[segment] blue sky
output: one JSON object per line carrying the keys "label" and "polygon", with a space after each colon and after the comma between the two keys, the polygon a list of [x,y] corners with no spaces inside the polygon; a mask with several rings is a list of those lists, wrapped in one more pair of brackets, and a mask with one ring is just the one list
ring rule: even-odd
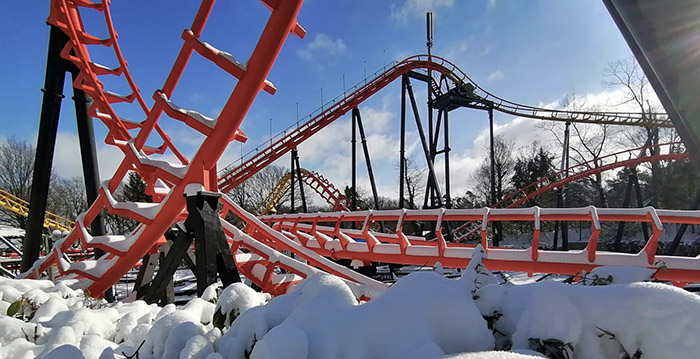
{"label": "blue sky", "polygon": [[[244,122],[243,129],[250,139],[246,144],[231,143],[219,165],[225,165],[269,139],[270,123],[274,134],[296,122],[297,103],[301,118],[343,92],[343,78],[347,89],[381,67],[414,54],[425,53],[425,10],[435,12],[434,54],[448,58],[488,91],[510,100],[534,105],[554,103],[567,92],[603,97],[606,90],[601,85],[602,71],[608,62],[632,56],[601,1],[506,1],[502,0],[466,1],[449,0],[337,1],[306,0],[298,21],[308,31],[305,39],[290,37],[269,77],[279,91],[273,96],[261,92]],[[48,35],[48,0],[0,3],[0,49],[0,77],[3,83],[0,96],[0,141],[11,135],[35,143],[41,100]],[[145,99],[151,105],[153,92],[162,86],[182,42],[179,35],[190,25],[198,4],[193,0],[164,1],[113,1],[112,9],[123,52]],[[360,105],[370,142],[370,149],[382,194],[396,197],[400,101],[399,85],[393,84]],[[269,13],[258,1],[219,1],[201,38],[243,60],[248,57]],[[216,117],[234,86],[234,79],[195,54],[172,98],[176,104]],[[300,147],[301,166],[321,172],[339,186],[349,183],[350,121],[346,116]],[[453,194],[460,194],[470,185],[468,178],[483,149],[487,118],[484,113],[465,109],[451,112],[452,174]],[[55,169],[60,176],[80,175],[72,103],[64,100]],[[533,128],[532,122],[498,114],[498,132],[510,137],[521,146],[546,137]],[[200,138],[168,118],[160,121],[184,153],[193,154]],[[97,122],[102,177],[107,178],[119,162],[120,153],[103,144],[104,130]],[[104,23],[98,12],[84,10],[86,29],[99,36],[105,36]],[[107,50],[91,46],[93,59],[106,65],[117,65]],[[121,105],[116,108],[120,115],[136,121],[144,118],[136,106]],[[123,80],[102,78],[107,89],[125,94]],[[358,169],[363,186],[368,186],[362,160]],[[415,126],[409,128],[409,142],[415,143]],[[421,161],[420,153],[414,144],[412,156]],[[417,95],[424,101],[425,89],[417,88]],[[279,161],[288,166],[288,156]],[[67,100],[72,93],[66,88]]]}

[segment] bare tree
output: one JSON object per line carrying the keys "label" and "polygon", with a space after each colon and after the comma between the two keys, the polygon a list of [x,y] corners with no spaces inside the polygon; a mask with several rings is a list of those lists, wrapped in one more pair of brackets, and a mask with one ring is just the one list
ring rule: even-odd
{"label": "bare tree", "polygon": [[69,179],[59,178],[55,181],[49,192],[48,207],[50,211],[68,219],[73,219],[86,210],[88,206],[84,183],[81,177],[74,177]]}
{"label": "bare tree", "polygon": [[[615,136],[617,130],[608,124],[590,124],[571,122],[569,146],[570,165],[584,165],[591,170],[602,166],[600,158],[611,150],[610,139]],[[587,104],[585,100],[574,93],[567,93],[560,101],[560,107],[566,110],[580,112],[598,112],[601,110],[596,106]],[[608,207],[604,186],[604,181],[602,173],[597,173],[592,176],[591,181],[597,192],[597,205],[604,207]],[[565,124],[549,122],[540,124],[540,128],[550,132],[561,146],[565,144],[564,132]],[[563,162],[563,157],[558,156],[559,160]],[[560,168],[564,168],[560,161]]]}
{"label": "bare tree", "polygon": [[[659,102],[647,78],[636,60],[632,57],[608,63],[603,74],[604,78],[602,82],[604,86],[611,88],[624,88],[624,97],[620,105],[632,105],[641,113],[644,120],[649,121],[653,120],[656,113],[662,112]],[[624,130],[623,144],[627,147],[639,147],[646,144],[651,145],[656,145],[662,142],[678,141],[679,137],[674,128],[666,128],[662,129],[649,127],[637,127]],[[658,162],[651,162],[650,167],[652,175],[650,184],[653,192],[658,195],[661,187],[661,178],[660,167],[663,165]],[[659,148],[649,151],[649,155],[659,155]]]}
{"label": "bare tree", "polygon": [[[228,193],[236,203],[240,205],[245,209],[252,212],[265,208],[272,197],[272,194],[277,191],[281,191],[280,196],[275,205],[276,212],[283,212],[289,209],[289,201],[291,197],[291,181],[284,182],[282,181],[289,173],[289,169],[279,166],[271,165],[264,168],[242,183],[233,189]],[[301,205],[299,193],[299,184],[295,173],[295,203],[298,209]],[[312,203],[312,191],[308,186],[304,185],[304,192],[308,208]]]}
{"label": "bare tree", "polygon": [[[505,139],[501,136],[494,136],[494,143],[495,184],[496,194],[496,201],[500,201],[512,188],[511,178],[514,170],[515,160],[513,156],[514,146],[514,142]],[[481,163],[471,177],[472,182],[475,183],[473,187],[481,202],[492,204],[491,187],[490,183],[491,175],[491,168],[490,149],[486,147],[484,156]]]}
{"label": "bare tree", "polygon": [[[5,143],[0,144],[0,189],[25,200],[29,200],[33,171],[33,167],[35,155],[35,148],[26,141],[18,140],[12,136],[7,139]],[[3,209],[0,212],[0,221],[19,228],[25,228],[26,224],[26,218],[20,215],[11,212]]]}
{"label": "bare tree", "polygon": [[417,209],[419,208],[416,201],[418,195],[424,193],[425,187],[424,181],[426,176],[427,168],[419,167],[414,157],[407,158],[405,160],[405,174],[404,183],[406,191],[406,196],[405,200],[407,201],[406,206],[410,209]]}

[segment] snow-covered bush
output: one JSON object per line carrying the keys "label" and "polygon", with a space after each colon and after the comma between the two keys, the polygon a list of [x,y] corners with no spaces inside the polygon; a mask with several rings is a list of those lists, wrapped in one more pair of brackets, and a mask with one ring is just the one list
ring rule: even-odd
{"label": "snow-covered bush", "polygon": [[509,287],[489,285],[478,290],[476,304],[485,317],[498,317],[494,324],[494,332],[503,335],[498,342],[499,347],[506,348],[510,342],[513,348],[526,349],[536,347],[548,340],[557,340],[564,346],[571,345],[576,359],[617,359],[626,357],[657,358],[695,358],[700,351],[700,342],[692,338],[700,329],[700,297],[669,285],[654,283],[615,284],[603,286],[576,286],[553,282],[543,282]]}
{"label": "snow-covered bush", "polygon": [[266,304],[271,298],[270,294],[257,292],[243,283],[233,283],[224,289],[216,302],[213,318],[213,325],[221,330],[228,329],[233,321],[242,313],[251,308]]}
{"label": "snow-covered bush", "polygon": [[359,304],[349,287],[336,276],[321,275],[308,278],[287,294],[273,299],[267,305],[253,308],[241,314],[228,331],[218,342],[220,353],[226,358],[302,358],[327,358],[346,357],[369,358],[430,358],[452,353],[493,349],[494,340],[483,319],[471,300],[474,283],[474,276],[456,280],[447,279],[435,273],[414,273],[403,278],[375,299],[364,304]]}
{"label": "snow-covered bush", "polygon": [[614,284],[621,284],[639,282],[650,281],[657,272],[653,269],[641,267],[626,267],[602,266],[594,268],[591,272],[584,272],[581,280],[579,283],[583,285],[594,286]]}
{"label": "snow-covered bush", "polygon": [[651,270],[600,268],[590,273],[609,282],[604,286],[588,286],[546,282],[515,286],[498,285],[493,275],[480,261],[488,255],[477,247],[474,257],[459,279],[447,279],[434,272],[419,272],[406,276],[369,302],[358,302],[357,295],[346,282],[332,275],[317,275],[304,280],[287,294],[273,299],[239,283],[229,286],[219,296],[215,286],[208,288],[202,298],[193,299],[182,307],[149,305],[142,301],[109,304],[87,300],[82,290],[71,290],[68,280],[57,284],[46,281],[0,279],[0,308],[6,310],[18,301],[30,307],[9,311],[22,318],[0,315],[0,358],[169,359],[297,358],[308,359],[344,357],[369,358],[529,359],[545,357],[532,351],[544,352],[552,359],[611,359],[696,358],[700,345],[695,337],[700,328],[700,297],[671,286],[653,283],[626,283],[647,279],[653,274]]}

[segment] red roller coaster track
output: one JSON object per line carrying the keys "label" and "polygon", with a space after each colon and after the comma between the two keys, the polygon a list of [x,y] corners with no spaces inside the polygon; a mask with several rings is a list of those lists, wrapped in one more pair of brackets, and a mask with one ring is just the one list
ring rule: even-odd
{"label": "red roller coaster track", "polygon": [[402,75],[414,71],[424,71],[431,70],[434,76],[444,75],[450,81],[441,81],[439,91],[447,92],[451,87],[466,87],[473,88],[474,94],[479,98],[493,102],[495,110],[517,116],[546,120],[588,123],[662,127],[671,127],[671,123],[665,114],[650,114],[646,116],[637,113],[617,112],[593,112],[571,111],[548,109],[519,104],[496,96],[480,87],[455,65],[445,59],[435,56],[417,55],[397,63],[343,98],[333,102],[325,109],[301,126],[292,130],[282,138],[238,165],[232,164],[219,171],[219,187],[222,192],[226,192],[276,160],[351,110]]}
{"label": "red roller coaster track", "polygon": [[[546,192],[563,186],[573,181],[599,173],[623,167],[632,168],[643,163],[671,160],[687,159],[690,155],[686,152],[676,152],[675,149],[682,144],[677,142],[646,146],[614,153],[589,161],[575,165],[545,177],[507,196],[492,206],[496,208],[511,208],[516,207]],[[461,242],[477,230],[479,226],[472,223],[466,223],[454,230],[456,240]],[[637,156],[637,154],[652,149],[658,149],[661,154],[650,156]]]}
{"label": "red roller coaster track", "polygon": [[[216,163],[229,142],[239,136],[238,128],[246,113],[260,90],[274,92],[266,77],[289,33],[304,37],[304,31],[296,22],[297,14],[302,4],[301,0],[276,1],[266,0],[261,1],[271,10],[271,15],[248,61],[241,63],[200,39],[201,35],[214,4],[213,0],[203,1],[196,15],[191,28],[183,32],[183,45],[163,88],[154,94],[155,103],[150,110],[143,100],[130,74],[119,48],[107,0],[97,4],[86,0],[52,0],[48,22],[64,31],[70,40],[61,54],[81,70],[74,86],[83,90],[95,100],[89,112],[105,123],[109,130],[106,142],[121,149],[125,157],[112,179],[101,187],[99,196],[86,213],[77,219],[75,228],[63,243],[57,243],[52,254],[36,262],[32,276],[56,263],[61,273],[73,273],[87,280],[85,285],[91,293],[102,293],[140,260],[143,255],[152,250],[157,241],[185,208],[184,194],[188,186],[213,190],[217,188]],[[184,110],[168,100],[171,96],[194,51],[239,80],[217,119],[211,119],[191,110]],[[178,151],[157,122],[163,113],[181,121],[207,136],[194,157],[189,160]],[[92,237],[87,233],[85,223],[90,223],[103,208],[109,212],[129,216],[143,224],[128,236],[110,236]],[[147,182],[159,203],[118,203],[111,195],[130,169],[138,171]],[[110,35],[109,39],[98,39],[84,29],[80,11],[86,7],[103,12]],[[69,263],[61,255],[76,240],[80,240],[84,246],[104,249],[107,253],[100,260]],[[127,122],[118,117],[111,103],[138,100],[147,118],[139,124]],[[89,46],[112,46],[120,67],[111,70],[90,60]],[[115,94],[103,88],[98,76],[123,76],[133,91],[125,96]],[[182,163],[176,164],[150,158],[150,154],[163,152],[170,149]],[[154,129],[163,141],[163,145],[157,148],[149,148],[144,145]],[[132,138],[127,129],[139,127],[138,134]]]}
{"label": "red roller coaster track", "polygon": [[[349,201],[347,197],[327,179],[317,172],[301,169],[302,181],[308,185],[313,190],[336,211],[349,211],[347,205]],[[274,207],[278,204],[283,194],[287,189],[289,185],[292,174],[290,171],[278,181],[275,187],[264,201],[261,208],[257,210],[257,215],[265,215],[271,212]]]}
{"label": "red roller coaster track", "polygon": [[[230,189],[282,155],[401,75],[416,70],[429,70],[443,75],[456,85],[472,84],[477,95],[494,103],[495,109],[520,116],[564,121],[656,126],[670,126],[668,119],[661,115],[646,119],[637,114],[569,112],[524,106],[498,98],[480,88],[455,66],[438,57],[416,56],[400,62],[241,166],[224,171],[220,182],[215,164],[230,141],[243,138],[238,127],[260,89],[274,94],[275,88],[265,79],[289,33],[303,37],[305,31],[295,22],[302,0],[261,0],[271,11],[270,17],[248,61],[242,63],[200,39],[213,5],[213,0],[203,0],[190,29],[183,31],[183,45],[163,88],[154,93],[155,104],[148,108],[132,78],[119,48],[107,0],[97,4],[87,0],[52,0],[49,23],[61,29],[70,39],[61,55],[81,69],[74,85],[95,99],[89,114],[100,119],[109,129],[106,142],[118,147],[126,155],[114,177],[102,185],[98,199],[76,221],[76,226],[65,240],[57,242],[51,254],[39,260],[25,276],[36,277],[54,265],[62,275],[79,278],[90,293],[102,293],[150,251],[155,251],[162,235],[182,214],[185,207],[184,193],[200,190]],[[439,261],[448,266],[464,266],[474,249],[468,246],[446,243],[440,231],[443,221],[534,221],[532,248],[523,250],[488,247],[484,230],[481,239],[488,252],[485,263],[493,268],[545,272],[570,273],[600,265],[624,265],[654,267],[661,261],[666,270],[659,272],[659,278],[683,282],[700,280],[700,259],[656,256],[656,248],[665,223],[700,224],[700,215],[694,211],[657,211],[653,209],[597,209],[592,207],[579,209],[504,209],[350,212],[273,216],[261,220],[244,211],[224,195],[222,217],[231,212],[247,223],[245,233],[223,220],[224,231],[234,242],[231,250],[242,273],[267,291],[279,294],[298,281],[321,270],[338,275],[350,282],[357,296],[370,297],[387,286],[329,261],[326,257],[402,263],[427,264]],[[239,80],[216,120],[180,107],[169,101],[189,60],[195,52]],[[653,224],[653,233],[643,251],[637,254],[596,252],[601,221],[639,221]],[[592,234],[587,250],[579,252],[550,252],[537,250],[540,220],[591,221]],[[190,159],[180,153],[157,122],[163,114],[182,122],[207,136],[196,155]],[[132,218],[143,224],[126,236],[90,236],[85,227],[103,210]],[[129,171],[137,171],[146,181],[156,203],[117,202],[112,195]],[[405,236],[402,231],[403,222],[413,220],[437,221],[437,241],[427,242]],[[80,12],[84,7],[103,12],[110,38],[100,40],[84,29]],[[100,248],[107,252],[101,259],[70,263],[63,254],[77,240],[86,248]],[[137,123],[119,119],[111,104],[137,101],[144,112],[145,120]],[[93,46],[107,46],[113,49],[120,67],[113,69],[92,62],[89,50]],[[132,94],[119,95],[104,89],[100,76],[122,76],[131,88]],[[397,222],[396,232],[392,234],[373,233],[370,228],[373,221]],[[170,150],[181,162],[176,164],[151,157]],[[342,222],[364,222],[361,230],[341,230]],[[153,131],[163,143],[156,147],[145,146]],[[293,252],[309,263],[303,263],[281,254],[282,250]],[[139,130],[134,138],[129,133],[130,128]],[[278,267],[287,270],[289,274],[278,274]],[[320,224],[335,223],[335,227],[325,227]],[[273,230],[265,222],[282,231]]]}

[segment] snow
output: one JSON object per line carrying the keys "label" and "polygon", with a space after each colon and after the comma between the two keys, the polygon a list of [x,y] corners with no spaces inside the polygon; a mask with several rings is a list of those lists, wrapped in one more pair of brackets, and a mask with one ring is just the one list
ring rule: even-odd
{"label": "snow", "polygon": [[669,285],[654,283],[619,284],[589,287],[550,282],[542,282],[518,286],[508,287],[488,285],[478,290],[475,302],[484,316],[502,315],[495,322],[496,329],[512,340],[513,347],[527,349],[529,338],[557,339],[565,343],[572,343],[577,359],[600,358],[617,358],[626,353],[631,356],[639,350],[648,358],[694,358],[700,350],[700,344],[688,333],[697,333],[700,328],[700,297]]}
{"label": "snow", "polygon": [[479,352],[459,354],[457,355],[443,356],[442,359],[534,359],[547,358],[547,357],[539,353],[527,350],[518,350],[513,352],[497,351]]}
{"label": "snow", "polygon": [[[335,276],[316,272],[284,294],[273,299],[238,282],[219,291],[215,285],[206,289],[204,298],[196,298],[181,307],[149,305],[142,301],[112,304],[87,298],[81,290],[71,289],[71,280],[54,284],[48,281],[0,279],[0,307],[5,310],[17,300],[25,303],[16,317],[0,314],[0,358],[53,358],[120,359],[137,355],[142,359],[171,358],[183,359],[286,358],[378,358],[531,359],[545,357],[533,351],[535,344],[557,343],[569,348],[575,359],[616,359],[641,353],[641,358],[696,358],[700,345],[696,337],[700,329],[700,297],[669,285],[638,281],[650,278],[653,270],[624,267],[601,267],[587,274],[587,279],[578,284],[547,282],[499,285],[497,279],[481,262],[489,254],[478,245],[469,264],[458,279],[447,279],[439,273],[446,271],[439,262],[432,269],[413,273],[402,278],[367,302],[359,302],[351,284]],[[215,327],[217,312],[224,317],[226,325]]]}
{"label": "snow", "polygon": [[224,315],[227,328],[230,324],[230,323],[242,313],[252,308],[266,304],[271,298],[269,294],[259,293],[242,283],[234,283],[225,288],[216,304],[215,311],[218,311]]}
{"label": "snow", "polygon": [[0,225],[0,235],[1,237],[10,238],[23,238],[25,234],[25,230],[17,228]]}
{"label": "snow", "polygon": [[595,268],[584,276],[584,282],[591,282],[599,278],[604,280],[610,279],[609,284],[620,284],[646,281],[650,280],[656,271],[652,269],[641,267],[627,267],[605,266]]}
{"label": "snow", "polygon": [[[426,348],[438,348],[430,352],[436,356],[463,351],[485,350],[493,348],[493,338],[484,321],[471,300],[470,282],[446,279],[436,273],[414,273],[402,279],[370,302],[359,305],[351,290],[341,279],[328,275],[320,275],[309,278],[297,286],[291,293],[275,298],[267,305],[254,308],[242,314],[221,339],[222,354],[228,358],[243,358],[248,350],[252,358],[275,358],[279,357],[310,358],[352,357],[363,358],[378,358],[407,357],[417,351]],[[293,345],[280,345],[279,341],[296,343]],[[449,308],[461,308],[454,312]]]}

